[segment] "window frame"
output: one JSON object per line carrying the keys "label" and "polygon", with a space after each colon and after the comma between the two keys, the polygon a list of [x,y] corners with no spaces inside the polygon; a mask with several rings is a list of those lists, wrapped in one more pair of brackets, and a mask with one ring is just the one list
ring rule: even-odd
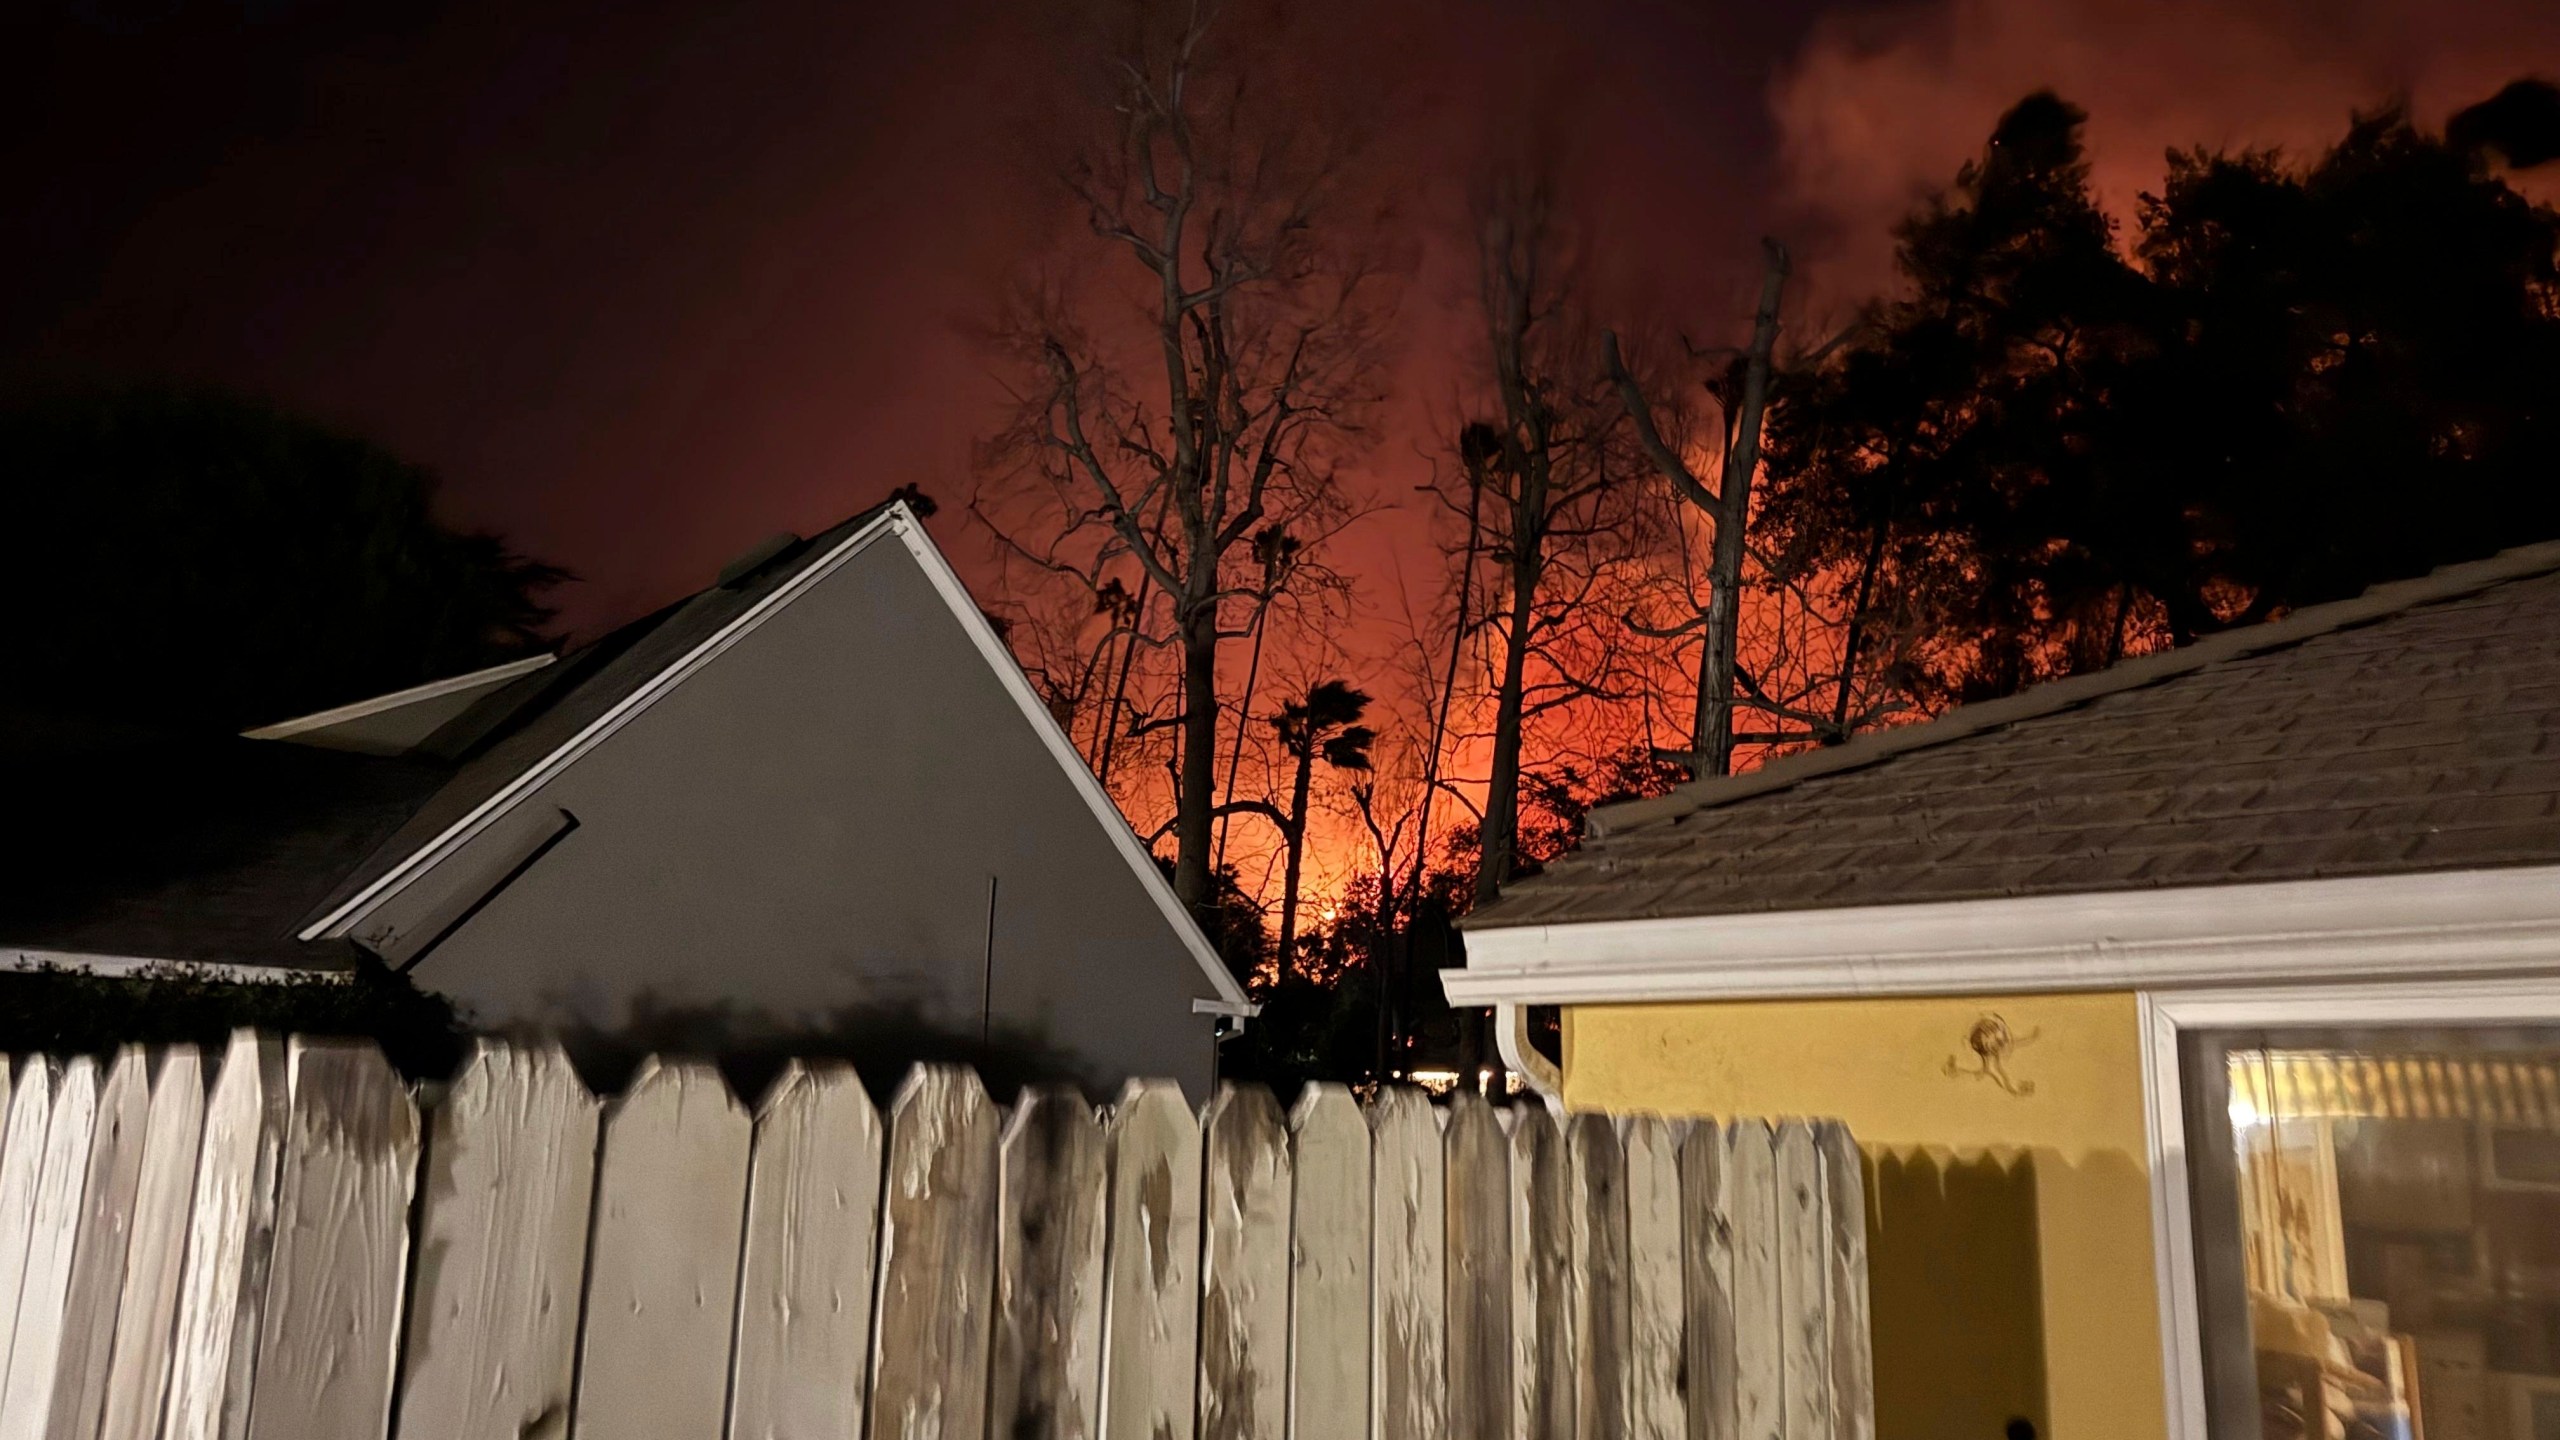
{"label": "window frame", "polygon": [[2170,1440],[2211,1440],[2193,1197],[2194,1175],[2186,1144],[2187,1097],[2181,1070],[2182,1043],[2190,1032],[2346,1028],[2385,1030],[2434,1026],[2560,1024],[2560,975],[2464,980],[2438,979],[2138,992],[2164,1388]]}

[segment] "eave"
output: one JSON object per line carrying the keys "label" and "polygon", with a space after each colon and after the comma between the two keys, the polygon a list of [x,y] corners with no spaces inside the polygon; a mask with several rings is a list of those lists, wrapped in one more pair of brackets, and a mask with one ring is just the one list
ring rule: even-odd
{"label": "eave", "polygon": [[1440,972],[1449,1000],[1457,1005],[1588,1004],[1938,994],[1945,995],[2207,987],[2225,985],[2560,973],[2560,865],[1705,916],[1498,927],[1467,932],[1467,967]]}

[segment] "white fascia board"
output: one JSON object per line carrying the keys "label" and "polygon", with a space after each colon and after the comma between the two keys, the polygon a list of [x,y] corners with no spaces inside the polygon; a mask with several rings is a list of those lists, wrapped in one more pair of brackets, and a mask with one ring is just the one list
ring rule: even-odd
{"label": "white fascia board", "polygon": [[[917,562],[1052,757],[1077,790],[1142,887],[1198,965],[1216,998],[1194,1000],[1193,1013],[1250,1017],[1259,1011],[1209,944],[1129,824],[1043,702],[1014,658],[949,564],[915,521],[909,520],[898,532]],[[894,513],[905,517],[903,504]]]}
{"label": "white fascia board", "polygon": [[333,983],[345,983],[351,972],[272,965],[231,963],[12,947],[0,950],[0,969],[18,972],[36,972],[52,969],[111,978],[126,978],[153,971],[218,982],[279,984],[308,978]]}
{"label": "white fascia board", "polygon": [[411,705],[475,689],[490,689],[554,663],[557,654],[545,653],[456,676],[241,732],[242,738],[257,740],[281,740],[389,712]]}
{"label": "white fascia board", "polygon": [[2560,974],[2560,866],[2538,866],[1799,911],[1492,928],[1466,932],[1467,967],[1441,971],[1448,998],[1455,1004],[1560,1004],[2183,988],[2277,982],[2353,981],[2428,975]]}

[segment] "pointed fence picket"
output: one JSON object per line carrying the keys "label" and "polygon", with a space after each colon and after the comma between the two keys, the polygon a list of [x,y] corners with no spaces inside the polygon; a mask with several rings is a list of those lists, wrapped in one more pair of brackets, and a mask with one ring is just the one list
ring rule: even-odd
{"label": "pointed fence picket", "polygon": [[1776,1440],[1873,1440],[1863,1160],[1837,1122],[1664,1121],[1385,1090],[1364,1107],[1339,1086],[1312,1086],[1287,1113],[1259,1087],[1225,1087],[1198,1113],[1170,1083],[1136,1082],[1102,1109],[1067,1087],[1027,1090],[1008,1116],[965,1069],[918,1068],[882,1116],[846,1066],[789,1064],[751,1115],[708,1066],[648,1061],[619,1098],[600,1105],[557,1049],[484,1044],[424,1109],[372,1047],[240,1033],[211,1070],[190,1046],[0,1067],[0,1440],[382,1440],[623,1440]]}

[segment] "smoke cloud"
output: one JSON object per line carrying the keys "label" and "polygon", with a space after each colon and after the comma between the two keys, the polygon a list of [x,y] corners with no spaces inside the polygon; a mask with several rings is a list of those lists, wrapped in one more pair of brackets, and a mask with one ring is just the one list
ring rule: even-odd
{"label": "smoke cloud", "polygon": [[[1778,131],[1780,201],[1800,234],[1816,289],[1836,303],[1891,284],[1892,224],[1978,152],[1997,115],[2025,94],[2048,86],[2088,110],[2093,183],[2109,212],[2129,223],[2142,190],[2157,187],[2170,148],[2275,148],[2306,155],[2337,139],[2352,112],[2400,97],[2430,127],[2523,74],[2560,75],[2560,7],[2525,0],[2081,0],[1925,0],[1921,3],[1826,15],[1772,83],[1769,102]],[[2548,198],[2560,192],[2548,170],[2521,177],[2520,186]]]}

